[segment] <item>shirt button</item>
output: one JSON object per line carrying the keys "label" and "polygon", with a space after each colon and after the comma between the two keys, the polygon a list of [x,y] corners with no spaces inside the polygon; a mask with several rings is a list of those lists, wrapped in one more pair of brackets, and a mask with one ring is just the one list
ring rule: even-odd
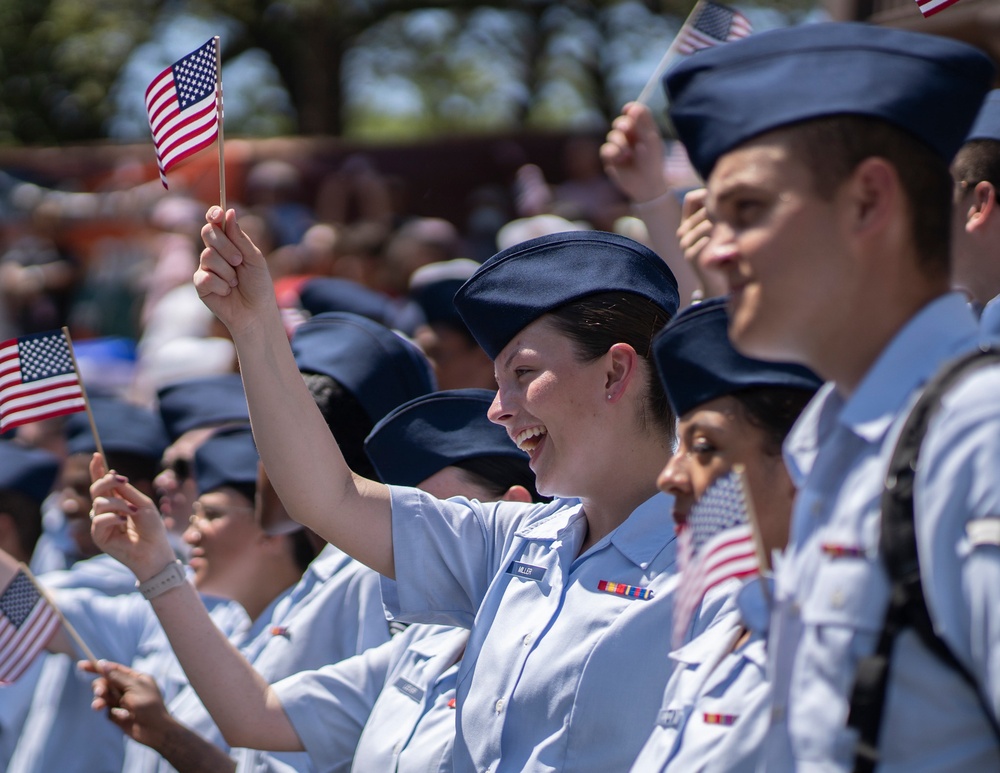
{"label": "shirt button", "polygon": [[533,642],[533,636],[530,632],[523,637],[522,642],[524,646],[528,646]]}
{"label": "shirt button", "polygon": [[497,714],[501,713],[503,709],[505,704],[503,699],[496,700],[495,709]]}

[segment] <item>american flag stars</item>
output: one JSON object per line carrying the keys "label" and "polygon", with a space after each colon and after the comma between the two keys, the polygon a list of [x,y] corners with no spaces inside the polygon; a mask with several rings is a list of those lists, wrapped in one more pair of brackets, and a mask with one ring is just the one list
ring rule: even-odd
{"label": "american flag stars", "polygon": [[74,373],[74,366],[67,339],[59,332],[48,332],[24,336],[17,340],[20,357],[20,361],[23,384],[46,378]]}
{"label": "american flag stars", "polygon": [[179,108],[183,110],[210,95],[214,95],[216,83],[216,58],[214,40],[206,43],[199,49],[180,60],[173,65],[174,78],[177,89]]}

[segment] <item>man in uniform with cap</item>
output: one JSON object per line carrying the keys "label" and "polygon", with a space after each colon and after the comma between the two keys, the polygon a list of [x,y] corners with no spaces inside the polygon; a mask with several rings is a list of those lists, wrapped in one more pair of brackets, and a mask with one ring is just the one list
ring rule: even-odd
{"label": "man in uniform with cap", "polygon": [[786,461],[799,490],[788,549],[776,569],[776,595],[769,648],[774,698],[765,755],[768,770],[847,770],[851,765],[884,771],[981,770],[1000,768],[1000,746],[992,728],[1000,711],[1000,530],[994,528],[1000,507],[1000,483],[994,473],[1000,454],[1000,369],[983,368],[952,389],[923,441],[914,489],[915,539],[923,590],[934,630],[971,678],[930,650],[911,627],[895,639],[877,740],[865,748],[848,722],[850,697],[861,660],[874,654],[888,607],[891,588],[880,545],[881,505],[886,471],[899,431],[918,390],[946,362],[977,347],[977,321],[961,294],[949,292],[949,246],[952,185],[947,166],[967,135],[994,77],[990,60],[970,46],[933,36],[855,24],[821,24],[764,33],[693,55],[665,76],[671,118],[695,166],[707,181],[712,234],[701,260],[725,276],[730,292],[730,338],[749,357],[801,361],[827,380],[784,444]]}
{"label": "man in uniform with cap", "polygon": [[951,168],[955,185],[953,223],[952,280],[956,288],[966,292],[974,305],[981,310],[980,325],[985,338],[995,340],[1000,334],[1000,255],[1000,134],[1000,88],[989,94],[965,143],[956,156]]}

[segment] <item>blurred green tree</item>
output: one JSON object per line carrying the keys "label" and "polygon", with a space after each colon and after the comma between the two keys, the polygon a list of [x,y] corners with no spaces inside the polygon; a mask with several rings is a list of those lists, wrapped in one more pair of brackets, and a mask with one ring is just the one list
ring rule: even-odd
{"label": "blurred green tree", "polygon": [[[129,60],[163,28],[162,20],[182,14],[226,21],[223,43],[224,64],[250,52],[266,62],[291,107],[291,119],[259,120],[267,99],[247,100],[253,107],[245,116],[227,114],[227,132],[250,134],[285,132],[373,137],[413,137],[448,131],[507,130],[521,128],[587,128],[602,125],[639,91],[695,0],[514,0],[508,2],[383,0],[171,0],[0,0],[0,143],[49,145],[106,138],[122,101],[114,98]],[[759,27],[777,26],[800,20],[817,6],[817,0],[759,0],[760,6],[737,3]],[[141,95],[130,81],[128,100],[141,105]],[[172,55],[187,53],[182,44]]]}

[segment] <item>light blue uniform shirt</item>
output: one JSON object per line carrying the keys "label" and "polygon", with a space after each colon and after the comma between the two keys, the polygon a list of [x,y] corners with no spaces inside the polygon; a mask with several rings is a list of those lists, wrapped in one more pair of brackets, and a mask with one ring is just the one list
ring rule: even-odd
{"label": "light blue uniform shirt", "polygon": [[91,558],[78,561],[66,569],[47,572],[40,578],[48,589],[72,589],[87,588],[110,596],[133,593],[136,589],[136,577],[130,570],[110,555],[102,553]]}
{"label": "light blue uniform shirt", "polygon": [[[754,771],[767,727],[770,710],[770,692],[766,677],[766,629],[768,610],[759,580],[755,578],[747,582],[730,581],[725,584],[726,599],[715,618],[702,633],[669,655],[676,664],[667,686],[655,729],[632,767],[633,773],[661,772],[694,773],[698,771]],[[737,648],[733,646],[747,630],[750,638]]]}
{"label": "light blue uniform shirt", "polygon": [[[270,684],[298,672],[312,670],[350,658],[389,641],[389,629],[382,605],[378,574],[332,545],[328,545],[310,564],[299,583],[277,601],[269,622],[260,635],[246,643],[241,650],[257,672]],[[267,753],[246,749],[232,749],[231,754],[237,760],[240,773],[275,771],[311,771],[309,755],[304,753]]]}
{"label": "light blue uniform shirt", "polygon": [[297,674],[273,685],[285,711],[319,772],[332,773],[380,771],[386,773],[451,773],[455,726],[455,692],[459,662],[470,632],[459,628],[416,624],[406,629],[387,643],[348,660],[313,671]]}
{"label": "light blue uniform shirt", "polygon": [[[382,579],[383,600],[393,618],[473,627],[459,673],[455,771],[539,770],[606,771],[627,769],[652,729],[668,675],[667,644],[670,638],[673,591],[676,585],[672,498],[659,493],[638,507],[623,524],[577,558],[588,525],[577,500],[560,500],[544,505],[481,503],[458,498],[442,501],[414,489],[391,487],[396,582]],[[631,598],[598,589],[602,581],[625,584],[652,591],[652,599]]]}
{"label": "light blue uniform shirt", "polygon": [[[174,719],[200,736],[228,753],[230,748],[190,683],[186,682],[166,704],[167,709]],[[123,770],[129,773],[174,772],[174,768],[154,750],[127,738],[125,761]],[[270,635],[269,628],[275,607],[292,589],[288,589],[273,600],[260,616],[228,637],[241,652],[261,636]]]}
{"label": "light blue uniform shirt", "polygon": [[45,657],[38,657],[17,681],[0,687],[0,770],[8,770],[10,762],[32,703],[35,688],[45,661]]}
{"label": "light blue uniform shirt", "polygon": [[[313,669],[354,656],[389,639],[389,628],[382,608],[378,574],[329,544],[310,564],[297,584],[277,597],[259,617],[233,643],[267,682],[277,681],[297,672]],[[237,759],[240,771],[312,771],[307,753],[268,753],[252,750],[230,748],[193,688],[188,683],[167,705],[175,719]],[[173,772],[172,766],[146,747],[129,742],[126,760],[132,771]]]}
{"label": "light blue uniform shirt", "polygon": [[[93,675],[77,671],[74,657],[48,654],[44,656],[35,695],[9,768],[10,773],[46,773],[50,771],[113,771],[123,769],[127,744],[133,744],[104,714],[91,710]],[[96,657],[120,662],[152,675],[168,700],[186,683],[186,679],[148,602],[138,594],[107,596],[91,589],[52,590],[57,605]],[[246,623],[246,614],[239,605],[229,601],[204,597],[212,618],[227,635]]]}
{"label": "light blue uniform shirt", "polygon": [[[874,652],[888,602],[889,582],[878,556],[881,496],[885,471],[902,422],[915,398],[915,391],[947,360],[976,346],[978,323],[962,297],[952,293],[927,305],[895,336],[846,402],[827,384],[808,407],[785,443],[786,460],[798,489],[789,548],[776,573],[776,607],[771,626],[770,667],[773,672],[774,704],[765,760],[770,771],[851,769],[856,733],[847,729],[849,696],[859,659]],[[977,526],[997,526],[1000,504],[1000,368],[976,373],[948,394],[924,441],[914,494],[917,546],[928,607],[936,627],[958,659],[974,674],[995,714],[1000,703],[1000,535],[995,527],[978,536]],[[1000,749],[974,693],[961,677],[925,648],[913,631],[903,631],[894,649],[881,733],[882,773],[1000,769]]]}

